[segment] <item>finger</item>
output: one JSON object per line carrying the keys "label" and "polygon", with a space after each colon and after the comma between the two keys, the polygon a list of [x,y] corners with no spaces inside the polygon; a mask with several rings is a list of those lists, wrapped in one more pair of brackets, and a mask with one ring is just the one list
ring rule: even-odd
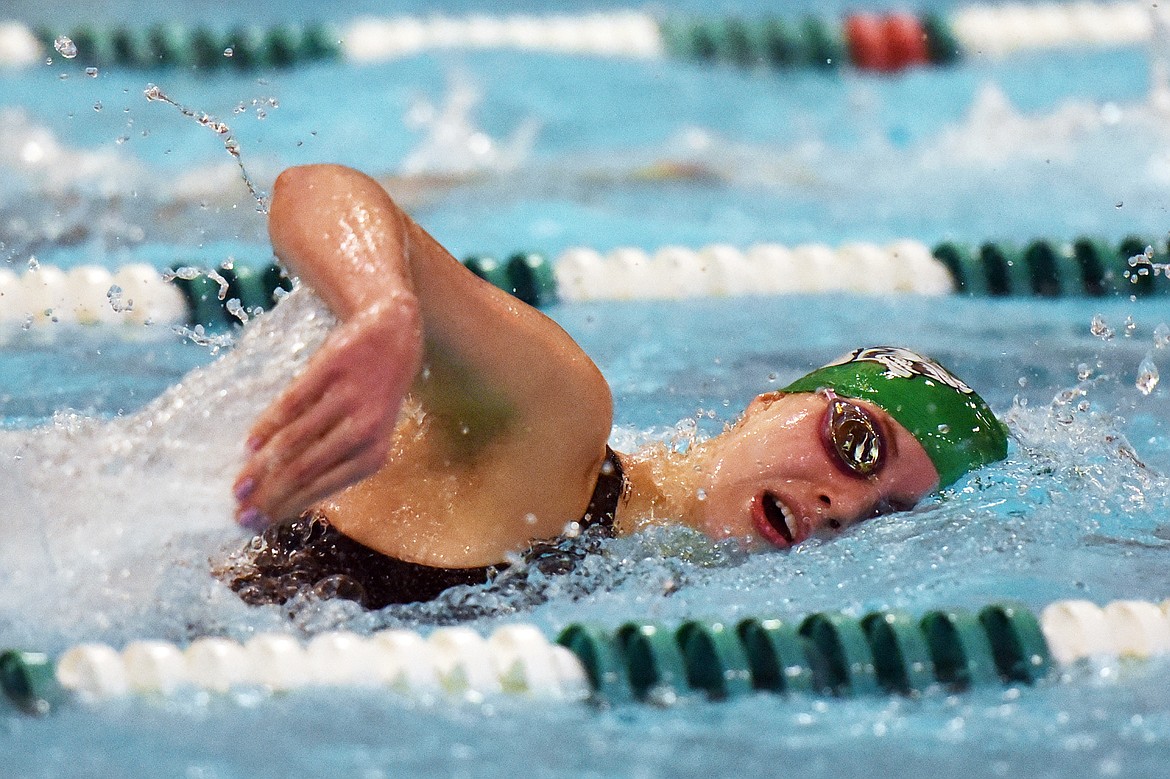
{"label": "finger", "polygon": [[255,451],[262,447],[279,431],[287,426],[322,398],[334,377],[334,372],[327,355],[318,354],[318,359],[312,360],[304,373],[295,379],[290,384],[255,421],[249,433],[248,446],[250,450]]}
{"label": "finger", "polygon": [[[295,496],[317,480],[322,474],[333,470],[344,460],[369,461],[370,465],[357,478],[369,475],[383,463],[388,449],[391,426],[369,414],[359,417],[343,414],[325,434],[298,450],[293,450],[289,459],[267,473],[263,483],[257,491],[256,502],[266,507],[270,515],[280,517],[295,513]],[[334,489],[347,486],[343,483]],[[326,497],[329,492],[318,497]]]}
{"label": "finger", "polygon": [[283,497],[272,509],[272,516],[295,516],[348,486],[358,482],[376,472],[384,462],[384,455],[376,448],[371,447],[358,456],[341,459],[336,464],[308,483],[299,486],[292,492]]}
{"label": "finger", "polygon": [[303,410],[302,414],[272,436],[264,446],[252,456],[258,465],[269,471],[275,466],[282,466],[297,458],[302,451],[327,435],[348,416],[355,412],[355,403],[346,399],[344,391],[336,391],[320,397],[316,403]]}
{"label": "finger", "polygon": [[241,469],[233,486],[233,491],[238,502],[244,508],[249,502],[256,503],[261,496],[271,493],[272,487],[267,484],[287,463],[296,459],[298,454],[326,435],[328,431],[339,424],[350,410],[346,404],[338,393],[324,396],[301,416],[271,437],[265,445],[250,456]]}

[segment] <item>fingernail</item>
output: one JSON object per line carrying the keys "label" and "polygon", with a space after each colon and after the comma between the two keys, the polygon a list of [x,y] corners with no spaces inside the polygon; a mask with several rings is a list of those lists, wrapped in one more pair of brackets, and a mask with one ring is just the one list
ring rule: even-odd
{"label": "fingernail", "polygon": [[238,523],[244,527],[255,532],[259,532],[265,529],[269,523],[267,517],[255,507],[249,507],[238,516]]}
{"label": "fingernail", "polygon": [[257,486],[254,478],[248,477],[238,483],[235,487],[233,493],[236,501],[241,503],[251,496]]}

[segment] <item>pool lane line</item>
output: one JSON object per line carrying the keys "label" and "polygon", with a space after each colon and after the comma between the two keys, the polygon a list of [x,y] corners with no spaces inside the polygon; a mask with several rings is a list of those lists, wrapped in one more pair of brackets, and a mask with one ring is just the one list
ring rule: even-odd
{"label": "pool lane line", "polygon": [[285,634],[257,634],[242,644],[221,637],[203,637],[182,648],[165,641],[135,640],[119,651],[103,644],[79,644],[54,659],[44,653],[12,649],[0,653],[0,687],[9,703],[24,713],[43,715],[73,699],[96,701],[133,695],[160,698],[198,689],[227,695],[234,691],[282,693],[305,688],[339,687],[382,688],[428,702],[481,702],[504,694],[549,703],[624,704],[638,702],[665,705],[693,696],[718,701],[759,693],[846,698],[885,695],[952,694],[974,689],[1042,683],[1060,670],[1086,662],[1148,659],[1170,655],[1170,601],[1118,600],[1101,607],[1083,600],[1050,603],[1038,617],[1019,603],[994,602],[976,611],[955,608],[935,609],[916,617],[902,610],[875,610],[859,618],[837,612],[819,612],[792,620],[748,616],[737,621],[690,619],[675,627],[635,619],[613,628],[583,623],[568,624],[553,640],[532,624],[505,624],[486,637],[465,626],[435,629],[427,636],[401,628],[363,636],[346,632],[321,633],[305,643]]}
{"label": "pool lane line", "polygon": [[[661,300],[784,294],[931,295],[1046,298],[1120,296],[1137,298],[1170,294],[1170,247],[1132,235],[1114,244],[1086,236],[1070,241],[1035,240],[1025,245],[990,241],[976,247],[949,241],[932,248],[908,238],[887,244],[851,243],[838,246],[758,244],[743,250],[720,243],[696,249],[670,245],[651,251],[623,246],[605,253],[582,247],[568,249],[551,262],[538,252],[518,252],[501,261],[487,255],[471,255],[463,261],[470,272],[531,305],[544,308],[560,301]],[[0,268],[0,323],[28,328],[53,323],[92,325],[185,325],[209,331],[225,331],[274,306],[294,285],[275,262],[256,267],[237,262],[228,268],[201,268],[179,262],[163,272],[144,263],[114,269],[85,265],[66,271],[44,263],[23,274]]]}
{"label": "pool lane line", "polygon": [[248,24],[227,28],[163,23],[146,27],[81,25],[66,31],[45,25],[34,30],[18,22],[0,22],[0,66],[31,66],[64,58],[84,67],[182,68],[201,71],[274,69],[325,62],[375,63],[435,50],[510,49],[637,58],[673,58],[751,68],[839,70],[847,67],[874,72],[894,73],[913,67],[950,65],[964,58],[999,57],[1036,49],[1085,49],[1142,45],[1165,36],[1166,22],[1163,13],[1138,2],[970,4],[947,15],[932,13],[852,13],[835,20],[814,15],[799,17],[664,17],[632,11],[566,16],[440,16],[358,19],[343,25],[315,22],[282,24],[266,28]]}

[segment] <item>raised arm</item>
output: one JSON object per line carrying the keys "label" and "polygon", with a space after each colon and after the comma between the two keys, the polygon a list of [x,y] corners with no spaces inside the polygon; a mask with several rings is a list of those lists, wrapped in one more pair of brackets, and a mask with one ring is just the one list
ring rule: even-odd
{"label": "raised arm", "polygon": [[255,529],[274,520],[299,513],[313,503],[377,470],[384,462],[400,406],[419,368],[423,352],[419,301],[414,293],[407,246],[407,218],[374,180],[335,165],[287,169],[274,185],[269,218],[270,235],[276,255],[325,301],[341,322],[304,371],[255,422],[247,443],[250,456],[235,483],[239,522]]}
{"label": "raised arm", "polygon": [[[483,550],[484,559],[516,546],[516,540],[552,535],[585,506],[601,463],[612,419],[610,392],[598,369],[564,331],[544,315],[473,275],[402,211],[373,179],[345,167],[321,165],[288,170],[276,181],[268,224],[276,255],[325,300],[340,322],[304,371],[257,421],[247,444],[251,454],[236,482],[240,521],[253,527],[294,515],[330,496],[331,520],[366,544],[393,552],[394,536],[405,530],[361,518],[385,510],[385,501],[426,503],[414,488],[394,493],[395,473],[385,468],[400,408],[408,392],[418,397],[429,419],[426,462],[458,476],[458,498],[420,509],[443,537],[454,538],[462,548]],[[334,493],[382,469],[379,478],[344,500]]]}

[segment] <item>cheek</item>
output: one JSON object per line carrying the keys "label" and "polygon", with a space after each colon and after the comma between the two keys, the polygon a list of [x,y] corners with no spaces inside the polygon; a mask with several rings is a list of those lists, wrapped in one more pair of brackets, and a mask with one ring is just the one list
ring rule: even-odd
{"label": "cheek", "polygon": [[898,488],[897,494],[913,497],[915,503],[933,492],[938,485],[938,474],[932,463],[924,452],[915,452],[915,456],[907,457],[899,469],[897,484]]}

